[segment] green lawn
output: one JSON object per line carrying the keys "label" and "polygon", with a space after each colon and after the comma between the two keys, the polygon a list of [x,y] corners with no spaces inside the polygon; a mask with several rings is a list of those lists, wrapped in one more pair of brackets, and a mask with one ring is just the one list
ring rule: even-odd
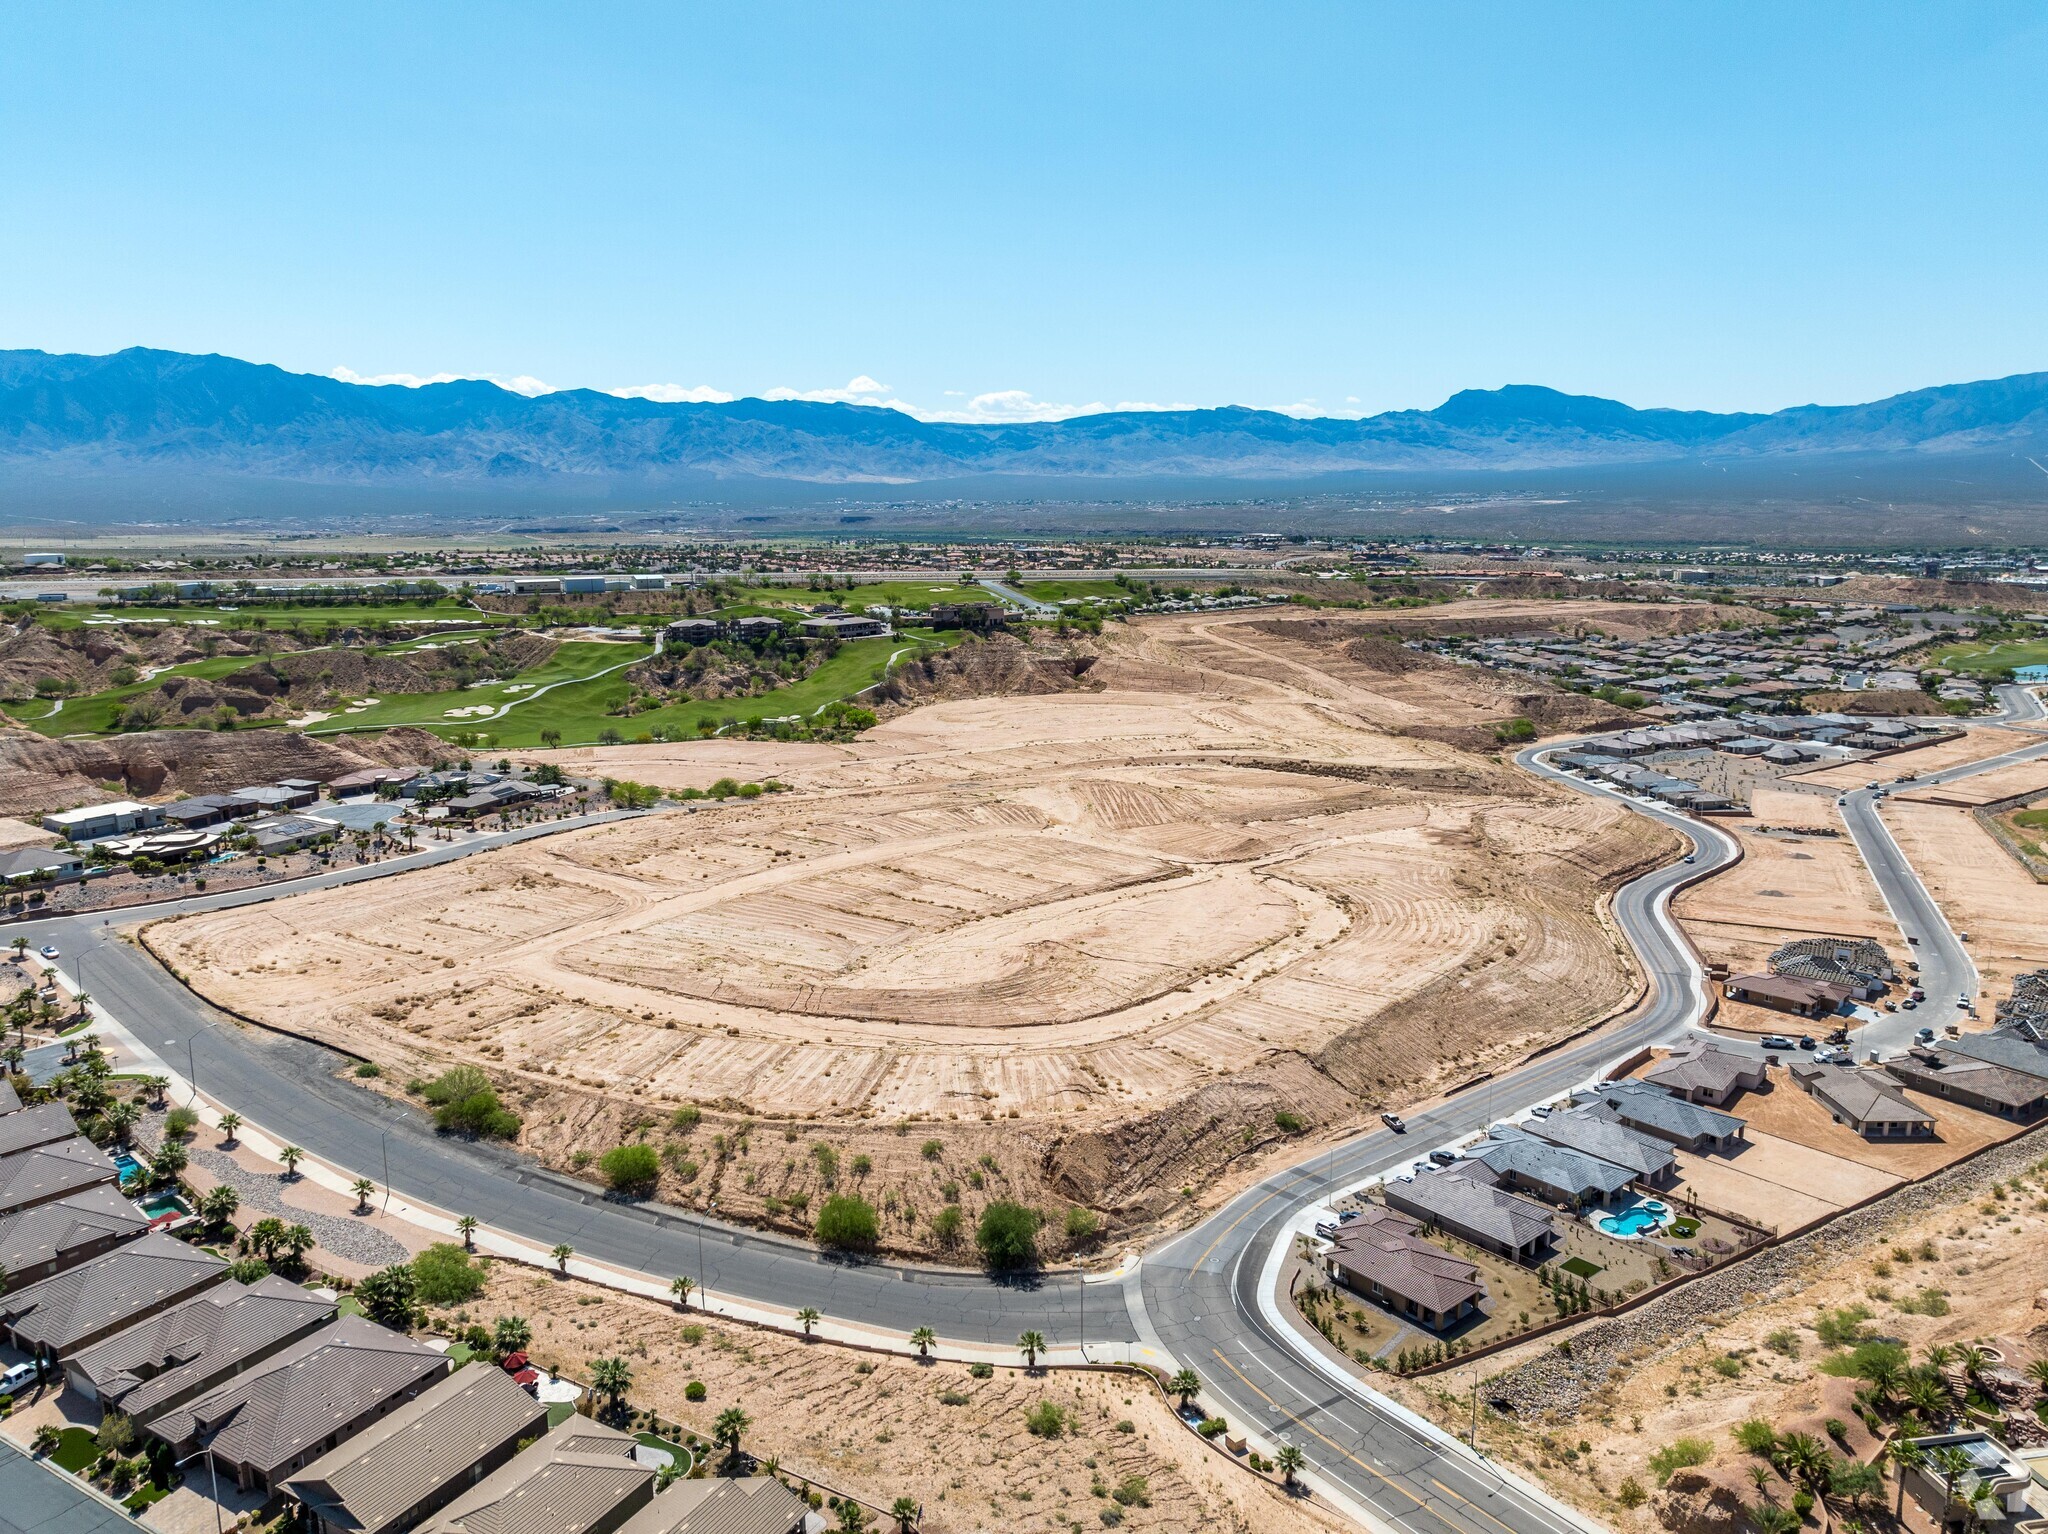
{"label": "green lawn", "polygon": [[559,1426],[575,1413],[575,1403],[568,1401],[548,1403],[547,1422],[549,1430]]}
{"label": "green lawn", "polygon": [[2048,640],[1987,645],[1975,642],[1958,645],[1937,653],[1936,660],[1938,664],[1966,672],[1988,672],[2034,664],[2048,664]]}
{"label": "green lawn", "polygon": [[[149,679],[90,695],[57,700],[45,699],[7,705],[7,713],[46,736],[97,734],[111,729],[113,709],[135,697],[154,691],[167,676],[178,675],[217,679],[260,663],[260,656],[215,656],[171,667]],[[175,728],[180,721],[174,713],[167,713],[161,726]]]}
{"label": "green lawn", "polygon": [[509,621],[504,615],[480,612],[465,601],[450,597],[429,602],[400,600],[351,604],[237,604],[232,598],[214,602],[192,602],[163,607],[124,606],[74,603],[38,611],[38,619],[53,628],[77,628],[91,618],[118,618],[136,622],[197,624],[224,629],[263,626],[279,628],[300,624],[314,628],[382,623],[443,622],[453,619],[480,626],[496,626]]}
{"label": "green lawn", "polygon": [[59,1445],[49,1458],[52,1463],[73,1474],[80,1474],[99,1458],[100,1452],[94,1431],[79,1427],[67,1427],[61,1430]]}
{"label": "green lawn", "polygon": [[1580,1257],[1573,1257],[1560,1264],[1562,1270],[1582,1279],[1588,1279],[1603,1271],[1602,1267]]}
{"label": "green lawn", "polygon": [[1074,598],[1085,599],[1094,598],[1106,601],[1136,600],[1137,594],[1108,580],[1062,579],[1021,583],[1016,588],[1026,595],[1039,601],[1055,603]]}
{"label": "green lawn", "polygon": [[[360,713],[340,712],[308,731],[317,734],[416,725],[442,732],[475,731],[493,734],[503,744],[539,744],[539,730],[556,727],[569,741],[572,729],[624,701],[631,691],[622,670],[653,653],[646,644],[585,640],[563,642],[546,662],[514,677],[461,690],[395,695]],[[487,719],[483,712],[449,718],[450,711],[472,709],[492,711],[505,704],[515,705],[502,719]],[[594,739],[598,725],[591,724],[589,738]]]}

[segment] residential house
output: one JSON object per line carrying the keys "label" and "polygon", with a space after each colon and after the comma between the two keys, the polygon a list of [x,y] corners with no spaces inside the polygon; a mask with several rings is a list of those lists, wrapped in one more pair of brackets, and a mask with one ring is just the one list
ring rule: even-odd
{"label": "residential house", "polygon": [[254,801],[232,794],[205,794],[184,799],[163,807],[162,815],[165,822],[180,830],[197,830],[245,818],[258,812],[258,806]]}
{"label": "residential house", "polygon": [[1933,1134],[1935,1118],[1906,1099],[1897,1084],[1884,1073],[1802,1060],[1791,1065],[1791,1075],[1806,1092],[1827,1108],[1834,1121],[1848,1126],[1867,1139],[1924,1138]]}
{"label": "residential house", "polygon": [[1641,1073],[1637,1079],[1690,1102],[1723,1105],[1742,1092],[1761,1089],[1767,1075],[1766,1061],[1723,1049],[1710,1039],[1680,1047]]}
{"label": "residential house", "polygon": [[450,1371],[448,1355],[359,1316],[345,1316],[304,1337],[223,1385],[157,1416],[144,1429],[181,1457],[205,1448],[224,1479],[231,1477],[241,1490],[276,1494],[288,1477],[413,1398]]}
{"label": "residential house", "polygon": [[1421,1238],[1421,1220],[1386,1206],[1369,1206],[1357,1220],[1344,1224],[1330,1237],[1331,1245],[1322,1262],[1332,1280],[1397,1314],[1439,1332],[1476,1313],[1486,1294],[1477,1266]]}
{"label": "residential house", "polygon": [[399,1534],[413,1528],[512,1459],[522,1444],[544,1435],[549,1411],[494,1364],[473,1362],[452,1373],[287,1479],[282,1490],[303,1507],[310,1534]]}
{"label": "residential house", "polygon": [[119,1410],[144,1424],[244,1372],[335,1320],[337,1306],[280,1276],[270,1274],[250,1286],[231,1280],[215,1285],[169,1309],[157,1313],[72,1356],[66,1363],[67,1384],[86,1398]]}
{"label": "residential house", "polygon": [[23,1105],[7,1074],[0,1074],[0,1116],[21,1111]]}
{"label": "residential house", "polygon": [[1540,1139],[1515,1126],[1502,1124],[1491,1129],[1488,1139],[1464,1153],[1470,1160],[1483,1164],[1494,1173],[1494,1184],[1575,1209],[1609,1202],[1628,1187],[1636,1175],[1628,1169],[1586,1153]]}
{"label": "residential house", "polygon": [[747,642],[758,642],[777,637],[783,632],[783,623],[778,619],[764,615],[752,615],[730,620],[725,627],[730,637]]}
{"label": "residential house", "polygon": [[2048,1113],[2048,1078],[1957,1052],[1948,1045],[1915,1046],[1906,1055],[1885,1061],[1883,1069],[1906,1087],[2026,1124]]}
{"label": "residential house", "polygon": [[1872,939],[1811,938],[1794,940],[1771,953],[1767,965],[1774,975],[1847,985],[1852,996],[1866,1000],[1876,998],[1897,975],[1885,949]]}
{"label": "residential house", "polygon": [[1945,1047],[1955,1053],[2033,1075],[2048,1076],[2048,1045],[2035,1041],[2022,1027],[2002,1027],[1987,1032],[1967,1033],[1946,1042]]}
{"label": "residential house", "polygon": [[722,1477],[678,1481],[657,1495],[621,1527],[620,1534],[803,1534],[809,1504],[776,1476]]}
{"label": "residential house", "polygon": [[699,645],[712,642],[719,638],[722,626],[717,620],[709,618],[686,618],[673,621],[665,626],[666,641],[672,645]]}
{"label": "residential house", "polygon": [[373,793],[387,784],[396,787],[419,775],[422,769],[413,766],[369,768],[330,779],[326,786],[330,796],[338,799],[346,795]]}
{"label": "residential house", "polygon": [[72,841],[84,841],[157,826],[162,818],[155,807],[131,801],[114,802],[48,814],[40,821],[44,829]]}
{"label": "residential house", "polygon": [[1653,1085],[1634,1080],[1623,1080],[1600,1087],[1591,1106],[1593,1114],[1610,1117],[1625,1127],[1697,1153],[1731,1151],[1746,1140],[1746,1123],[1741,1117],[1679,1098]]}
{"label": "residential house", "polygon": [[1525,1264],[1537,1263],[1556,1238],[1552,1214],[1540,1205],[1491,1185],[1486,1171],[1462,1163],[1452,1168],[1421,1171],[1409,1178],[1388,1180],[1383,1191],[1387,1205],[1487,1250]]}
{"label": "residential house", "polygon": [[47,1102],[0,1116],[0,1158],[38,1147],[78,1137],[78,1128],[69,1110],[60,1102]]}
{"label": "residential house", "polygon": [[249,801],[257,812],[275,814],[307,807],[315,803],[318,797],[318,784],[309,784],[308,780],[295,780],[291,785],[281,783],[240,788],[234,791],[234,797]]}
{"label": "residential house", "polygon": [[872,637],[886,637],[893,631],[886,621],[868,615],[837,614],[815,616],[804,620],[798,627],[805,638],[847,640]]}
{"label": "residential house", "polygon": [[1902,1472],[1903,1488],[1930,1523],[1941,1529],[1968,1527],[1984,1529],[2029,1528],[2034,1523],[2026,1495],[2033,1478],[2028,1466],[1999,1440],[1982,1431],[1973,1429],[1962,1432],[1924,1436],[1908,1440],[1917,1451],[1913,1465]]}
{"label": "residential house", "polygon": [[0,1267],[9,1285],[18,1288],[73,1267],[144,1234],[152,1222],[110,1184],[100,1183],[59,1199],[0,1215]]}
{"label": "residential house", "polygon": [[651,1501],[656,1470],[634,1459],[635,1438],[582,1416],[572,1416],[419,1527],[426,1534],[613,1534]]}
{"label": "residential house", "polygon": [[252,821],[245,829],[254,840],[257,852],[267,856],[279,856],[337,838],[342,828],[338,823],[320,818],[297,815],[279,815]]}
{"label": "residential house", "polygon": [[66,882],[83,877],[84,857],[70,851],[29,847],[0,852],[0,883]]}
{"label": "residential house", "polygon": [[226,1279],[227,1262],[162,1232],[151,1232],[86,1262],[0,1296],[0,1329],[11,1344],[30,1354],[62,1361],[152,1314]]}
{"label": "residential house", "polygon": [[1724,995],[1730,999],[1773,1009],[1806,1018],[1819,1018],[1835,1014],[1855,989],[1846,984],[1771,974],[1743,974],[1730,977],[1724,984]]}
{"label": "residential house", "polygon": [[1588,1109],[1578,1108],[1530,1121],[1529,1132],[1541,1139],[1581,1151],[1629,1170],[1641,1183],[1654,1188],[1669,1187],[1677,1178],[1675,1155],[1666,1143],[1639,1133]]}
{"label": "residential house", "polygon": [[111,1158],[82,1136],[0,1157],[0,1216],[76,1194],[96,1185],[117,1183],[119,1174]]}

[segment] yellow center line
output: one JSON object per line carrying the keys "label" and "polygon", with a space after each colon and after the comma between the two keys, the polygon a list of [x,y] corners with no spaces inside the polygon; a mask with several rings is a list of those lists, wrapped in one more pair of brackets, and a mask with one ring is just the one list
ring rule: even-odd
{"label": "yellow center line", "polygon": [[1489,1511],[1456,1492],[1432,1476],[1431,1484],[1458,1502],[1512,1534],[1521,1533]]}

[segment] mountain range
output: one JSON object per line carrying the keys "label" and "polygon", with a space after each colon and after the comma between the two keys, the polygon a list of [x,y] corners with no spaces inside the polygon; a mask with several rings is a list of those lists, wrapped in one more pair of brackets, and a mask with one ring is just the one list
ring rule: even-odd
{"label": "mountain range", "polygon": [[661,486],[741,480],[890,485],[998,476],[1115,481],[1142,477],[1283,480],[1386,471],[1548,470],[1601,465],[1808,459],[1840,455],[2048,454],[2048,372],[1928,388],[1857,406],[1797,406],[1766,415],[1634,408],[1615,401],[1525,385],[1459,392],[1435,410],[1390,412],[1362,419],[1306,418],[1246,408],[1101,413],[1054,422],[996,425],[930,423],[886,407],[747,399],[727,403],[665,403],[576,389],[528,397],[482,381],[370,387],[221,356],[132,348],[105,356],[0,350],[0,468],[43,474],[254,478],[310,484],[528,488],[586,483]]}

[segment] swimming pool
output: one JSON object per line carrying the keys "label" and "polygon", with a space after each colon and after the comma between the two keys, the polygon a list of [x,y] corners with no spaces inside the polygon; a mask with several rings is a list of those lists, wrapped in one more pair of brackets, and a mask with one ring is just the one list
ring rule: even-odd
{"label": "swimming pool", "polygon": [[124,1152],[114,1157],[114,1162],[119,1178],[125,1181],[129,1176],[141,1173],[143,1169],[142,1163],[131,1154]]}
{"label": "swimming pool", "polygon": [[1598,1222],[1598,1228],[1609,1234],[1621,1237],[1637,1237],[1655,1230],[1661,1224],[1659,1212],[1639,1204],[1616,1215],[1602,1216]]}

